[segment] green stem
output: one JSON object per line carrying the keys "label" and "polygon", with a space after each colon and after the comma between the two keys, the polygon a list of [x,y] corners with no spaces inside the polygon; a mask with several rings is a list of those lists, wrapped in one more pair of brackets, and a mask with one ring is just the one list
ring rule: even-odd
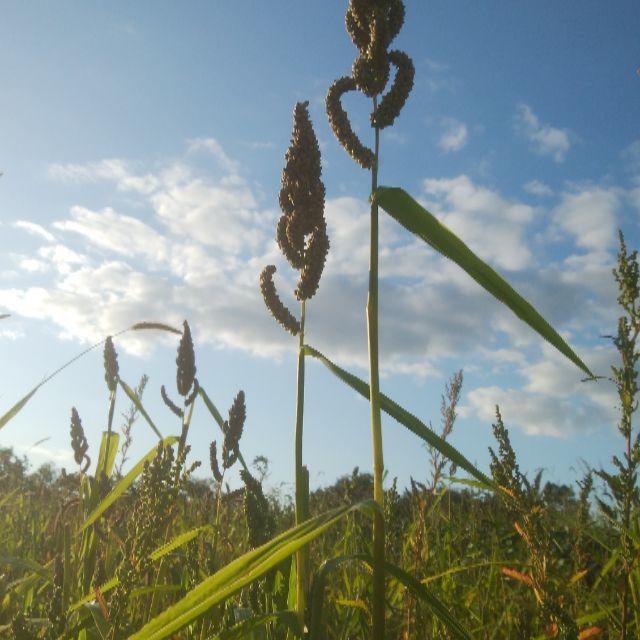
{"label": "green stem", "polygon": [[222,490],[226,469],[223,467],[222,477],[219,483],[217,488],[216,511],[212,556],[215,562],[217,554],[217,550],[219,535],[220,520],[221,504]]}
{"label": "green stem", "polygon": [[[295,429],[295,478],[296,482],[295,497],[295,508],[296,524],[300,524],[308,519],[308,471],[303,464],[302,454],[303,444],[304,385],[305,376],[304,343],[305,319],[305,302],[304,299],[301,303],[301,314],[298,357],[297,380],[296,420]],[[304,626],[304,619],[305,613],[308,576],[308,566],[309,560],[308,549],[305,547],[296,553],[296,570],[297,574],[296,591],[296,608],[301,625]]]}
{"label": "green stem", "polygon": [[[371,203],[371,223],[369,277],[369,288],[367,304],[367,320],[370,382],[370,407],[373,453],[374,481],[374,499],[380,507],[374,518],[373,529],[373,587],[372,640],[384,640],[385,632],[385,525],[383,513],[384,502],[383,485],[383,473],[384,467],[381,422],[378,351],[378,205],[373,197]],[[379,155],[379,130],[375,128],[375,142],[371,192],[372,196],[377,188]],[[374,96],[373,104],[374,114],[377,108],[377,101]]]}

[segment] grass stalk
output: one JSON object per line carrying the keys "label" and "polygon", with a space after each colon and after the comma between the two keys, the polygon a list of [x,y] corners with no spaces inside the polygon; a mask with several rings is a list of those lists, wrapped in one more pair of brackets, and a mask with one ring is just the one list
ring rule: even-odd
{"label": "grass stalk", "polygon": [[[374,518],[373,529],[373,596],[372,619],[372,640],[384,640],[385,632],[385,525],[383,513],[384,504],[383,483],[383,474],[384,470],[380,402],[378,344],[378,205],[371,197],[370,259],[369,268],[369,287],[367,305],[367,323],[370,383],[370,407],[373,453],[374,483],[374,499],[380,507]],[[375,128],[374,162],[371,171],[372,180],[371,193],[372,197],[377,188],[379,157],[379,130]],[[374,115],[377,108],[377,100],[374,96],[373,103]]]}
{"label": "grass stalk", "polygon": [[[309,488],[308,477],[308,471],[303,464],[303,433],[304,411],[305,360],[304,349],[305,313],[305,300],[301,300],[301,318],[300,323],[297,380],[296,416],[295,431],[295,478],[296,482],[295,497],[295,520],[297,525],[308,519],[308,492]],[[304,625],[304,619],[308,586],[308,574],[309,554],[306,547],[296,553],[296,570],[297,574],[296,593],[296,608],[301,625]]]}

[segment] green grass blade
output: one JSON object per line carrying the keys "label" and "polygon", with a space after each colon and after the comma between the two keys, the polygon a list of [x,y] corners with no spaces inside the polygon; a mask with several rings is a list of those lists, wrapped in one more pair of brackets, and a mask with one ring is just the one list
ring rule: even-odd
{"label": "green grass blade", "polygon": [[163,437],[146,411],[134,390],[121,379],[119,377],[118,381],[123,390],[141,414],[157,436],[161,441]]}
{"label": "green grass blade", "polygon": [[224,631],[212,637],[208,640],[237,640],[248,637],[253,638],[252,632],[262,627],[268,623],[277,621],[284,624],[300,638],[302,635],[298,622],[296,611],[284,610],[258,616],[243,621]]}
{"label": "green grass blade", "polygon": [[379,187],[373,196],[381,207],[408,230],[419,237],[437,251],[457,264],[481,286],[509,308],[517,316],[589,376],[594,377],[589,369],[551,325],[491,267],[484,262],[473,253],[466,244],[403,190],[399,188]]}
{"label": "green grass blade", "polygon": [[[458,450],[431,430],[415,416],[396,403],[385,395],[380,393],[380,402],[382,410],[402,424],[415,434],[440,452],[483,484],[497,490],[493,481],[479,470]],[[364,397],[369,399],[369,385],[356,376],[339,367],[320,352],[306,344],[304,348],[306,354],[320,360],[329,370]]]}
{"label": "green grass blade", "polygon": [[[97,520],[126,490],[142,472],[144,467],[145,462],[152,460],[157,455],[157,445],[147,453],[114,487],[111,491],[98,505],[88,517],[78,532],[79,533],[83,531]],[[179,440],[174,436],[169,436],[162,441],[164,446],[170,446]]]}
{"label": "green grass blade", "polygon": [[326,512],[307,521],[279,535],[260,547],[242,555],[199,584],[182,599],[151,620],[140,630],[131,636],[129,640],[158,640],[172,636],[179,630],[194,621],[216,604],[224,600],[245,586],[249,584],[283,561],[356,508],[371,515],[377,507],[370,499],[348,507],[343,507]]}
{"label": "green grass blade", "polygon": [[104,470],[106,477],[110,478],[112,473],[118,451],[119,443],[119,434],[112,432],[110,434],[107,432],[103,432],[96,471],[98,473],[102,470]]}
{"label": "green grass blade", "polygon": [[20,400],[8,411],[0,418],[0,430],[18,413],[22,410],[22,409],[35,394],[42,385],[42,382],[35,387]]}
{"label": "green grass blade", "polygon": [[387,573],[392,576],[427,604],[436,617],[446,626],[452,637],[461,640],[472,640],[471,636],[458,621],[454,618],[445,605],[434,595],[418,580],[396,565],[386,562],[385,566]]}
{"label": "green grass blade", "polygon": [[[178,535],[168,542],[162,545],[152,552],[149,557],[152,561],[156,561],[160,559],[194,539],[201,533],[212,528],[211,525],[204,525],[190,530]],[[93,591],[76,602],[68,609],[70,613],[80,608],[85,604],[91,602],[96,597]],[[100,592],[105,593],[112,589],[120,582],[115,577],[100,586]]]}

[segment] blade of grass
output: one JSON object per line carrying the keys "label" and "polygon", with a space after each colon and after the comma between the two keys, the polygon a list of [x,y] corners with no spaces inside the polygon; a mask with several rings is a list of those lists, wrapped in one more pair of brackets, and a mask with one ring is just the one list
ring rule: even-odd
{"label": "blade of grass", "polygon": [[593,378],[593,374],[555,329],[539,314],[533,306],[512,288],[510,284],[491,267],[480,259],[467,245],[401,188],[379,187],[374,195],[374,200],[388,213],[408,230],[422,239],[434,249],[457,264],[481,286],[509,308],[517,316],[589,376]]}
{"label": "blade of grass", "polygon": [[253,637],[248,635],[252,632],[266,625],[267,623],[276,621],[284,624],[300,638],[302,635],[296,612],[289,610],[284,610],[258,616],[241,622],[226,630],[210,638],[209,640],[238,640],[242,638]]}
{"label": "blade of grass", "polygon": [[326,512],[282,533],[264,545],[242,555],[202,582],[188,593],[185,597],[153,619],[139,631],[131,636],[129,640],[159,640],[173,635],[177,631],[197,619],[213,606],[227,598],[266,573],[319,535],[353,510],[360,510],[370,515],[378,508],[373,501],[367,500],[348,507],[343,507]]}
{"label": "blade of grass", "polygon": [[[491,479],[480,471],[460,452],[430,429],[415,416],[403,408],[385,395],[380,393],[380,405],[383,410],[418,436],[436,449],[483,484],[496,490],[497,488]],[[339,367],[320,352],[308,345],[304,345],[305,353],[319,360],[334,374],[365,398],[369,399],[369,385],[358,377]]]}
{"label": "blade of grass", "polygon": [[103,470],[107,478],[110,478],[113,470],[116,456],[118,452],[119,440],[119,434],[112,432],[110,434],[107,432],[103,432],[102,437],[96,470]]}
{"label": "blade of grass", "polygon": [[163,437],[148,414],[134,390],[125,383],[122,379],[118,378],[118,382],[126,394],[144,418],[159,439],[162,440]]}
{"label": "blade of grass", "polygon": [[[145,462],[152,460],[157,454],[157,445],[147,453],[114,487],[108,495],[104,498],[87,518],[78,531],[79,534],[96,521],[126,490],[143,471]],[[178,441],[178,437],[170,436],[162,440],[163,446],[169,446]]]}

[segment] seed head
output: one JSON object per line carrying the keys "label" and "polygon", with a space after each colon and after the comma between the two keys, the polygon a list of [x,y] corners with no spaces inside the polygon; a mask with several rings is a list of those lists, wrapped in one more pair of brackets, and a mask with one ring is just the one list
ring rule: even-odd
{"label": "seed head", "polygon": [[177,367],[177,385],[178,393],[183,396],[187,396],[194,382],[196,371],[194,347],[188,322],[185,320],[183,324],[183,332],[179,347],[176,361]]}
{"label": "seed head", "polygon": [[347,92],[356,90],[356,83],[352,77],[343,77],[333,82],[329,89],[326,99],[326,109],[330,125],[337,139],[351,157],[364,169],[372,169],[374,155],[372,150],[364,146],[352,128],[347,114],[341,104],[341,97]]}
{"label": "seed head", "polygon": [[273,276],[277,268],[273,265],[268,265],[262,272],[260,278],[260,287],[266,305],[273,316],[285,329],[295,336],[300,332],[300,323],[284,304],[278,296],[273,280]]}
{"label": "seed head", "polygon": [[243,391],[239,391],[229,411],[229,418],[225,425],[225,437],[222,452],[223,467],[226,469],[230,468],[238,458],[239,452],[239,442],[241,438],[246,417],[246,413],[245,396]]}
{"label": "seed head", "polygon": [[71,411],[71,425],[70,429],[71,437],[71,444],[74,454],[74,459],[77,465],[81,465],[85,460],[85,465],[81,470],[84,474],[90,465],[90,458],[86,455],[88,450],[88,443],[86,439],[80,417],[75,407],[73,407]]}
{"label": "seed head", "polygon": [[222,482],[223,477],[220,471],[217,456],[217,445],[216,441],[212,441],[210,445],[210,467],[215,479],[218,483]]}
{"label": "seed head", "polygon": [[375,113],[371,115],[371,122],[373,127],[381,129],[392,125],[395,119],[400,113],[413,87],[415,71],[413,63],[410,57],[405,52],[395,50],[388,53],[388,58],[397,67],[397,73],[391,88],[382,98]]}
{"label": "seed head", "polygon": [[116,353],[111,336],[108,336],[105,341],[103,354],[104,358],[105,380],[108,388],[110,392],[114,392],[117,385],[119,371],[119,367]]}
{"label": "seed head", "polygon": [[275,527],[273,515],[270,510],[268,501],[264,495],[261,484],[247,470],[243,469],[239,472],[245,485],[244,506],[250,547],[255,548],[263,544],[272,537]]}

